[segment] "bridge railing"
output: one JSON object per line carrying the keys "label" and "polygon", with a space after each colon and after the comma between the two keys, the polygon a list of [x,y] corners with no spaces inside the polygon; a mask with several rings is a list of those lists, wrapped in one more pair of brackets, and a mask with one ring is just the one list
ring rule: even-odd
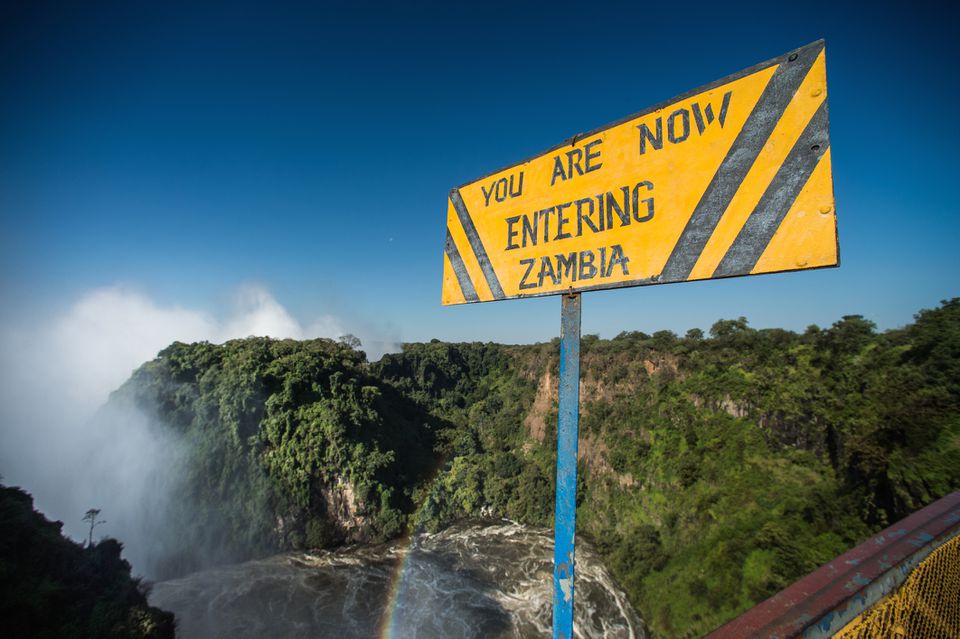
{"label": "bridge railing", "polygon": [[787,639],[797,637],[812,639],[832,637],[843,639],[907,638],[912,639],[960,639],[960,492],[954,492],[884,530],[711,633],[707,639]]}

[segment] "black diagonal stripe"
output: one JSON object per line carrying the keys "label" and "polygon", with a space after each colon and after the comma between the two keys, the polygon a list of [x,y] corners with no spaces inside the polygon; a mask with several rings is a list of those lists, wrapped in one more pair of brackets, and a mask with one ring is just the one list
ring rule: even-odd
{"label": "black diagonal stripe", "polygon": [[472,220],[458,189],[452,189],[450,198],[457,213],[469,243],[484,275],[490,290],[495,299],[503,299],[505,295]]}
{"label": "black diagonal stripe", "polygon": [[756,159],[823,47],[822,40],[796,51],[780,63],[744,124],[742,129],[706,189],[666,263],[660,278],[661,282],[682,281],[687,279],[732,198],[753,165]]}
{"label": "black diagonal stripe", "polygon": [[720,277],[746,274],[752,271],[829,146],[828,111],[825,99],[793,147],[715,271],[712,277]]}
{"label": "black diagonal stripe", "polygon": [[474,287],[458,249],[448,229],[446,236],[445,252],[449,259],[464,297],[469,302],[478,302],[479,298]]}

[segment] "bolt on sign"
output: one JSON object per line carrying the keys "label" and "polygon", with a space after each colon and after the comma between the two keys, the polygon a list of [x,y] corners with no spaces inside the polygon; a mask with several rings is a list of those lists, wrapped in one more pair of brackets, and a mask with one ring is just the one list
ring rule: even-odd
{"label": "bolt on sign", "polygon": [[570,140],[539,155],[453,189],[449,195],[442,296],[445,305],[837,266],[839,261],[830,154],[824,44],[821,40]]}

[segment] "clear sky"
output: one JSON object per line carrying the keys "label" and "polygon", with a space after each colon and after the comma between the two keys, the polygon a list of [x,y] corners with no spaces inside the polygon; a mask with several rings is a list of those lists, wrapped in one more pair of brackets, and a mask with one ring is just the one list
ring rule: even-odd
{"label": "clear sky", "polygon": [[958,294],[960,219],[956,197],[958,132],[958,13],[954,3],[740,2],[433,3],[141,2],[61,3],[7,0],[0,12],[0,320],[9,324],[59,315],[94,291],[120,286],[161,309],[195,309],[218,317],[227,314],[235,292],[255,285],[305,327],[330,316],[347,331],[408,341],[431,339],[527,342],[557,336],[560,300],[551,298],[448,307],[439,306],[448,189],[546,149],[568,138],[820,38],[826,38],[833,167],[842,261],[838,269],[586,293],[583,331],[609,337],[625,330],[708,328],[718,318],[745,315],[756,327],[828,325],[844,314],[861,313],[885,328],[906,324],[916,311]]}

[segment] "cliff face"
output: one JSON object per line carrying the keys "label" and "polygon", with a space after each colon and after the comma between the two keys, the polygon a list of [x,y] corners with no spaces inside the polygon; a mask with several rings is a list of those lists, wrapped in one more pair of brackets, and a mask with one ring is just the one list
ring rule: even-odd
{"label": "cliff face", "polygon": [[371,519],[364,514],[371,509],[369,505],[359,502],[355,490],[352,485],[341,477],[336,477],[332,486],[328,486],[321,489],[325,511],[333,523],[336,533],[348,542],[362,541],[368,534],[371,524]]}
{"label": "cliff face", "polygon": [[63,537],[60,522],[51,522],[34,510],[32,497],[18,488],[0,486],[0,589],[0,616],[3,620],[4,636],[12,638],[92,637],[143,639],[174,639],[174,620],[172,614],[149,606],[139,582],[131,578],[129,564],[120,558],[121,546],[116,540],[108,539],[85,548]]}

